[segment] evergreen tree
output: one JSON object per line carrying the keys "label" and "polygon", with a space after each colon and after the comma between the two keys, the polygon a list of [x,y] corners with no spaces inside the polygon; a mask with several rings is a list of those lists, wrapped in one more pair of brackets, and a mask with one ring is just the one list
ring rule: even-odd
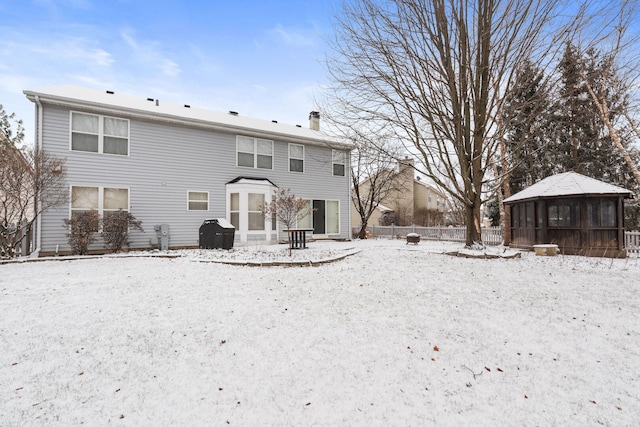
{"label": "evergreen tree", "polygon": [[505,127],[505,135],[507,156],[510,162],[510,189],[513,194],[554,173],[555,162],[553,157],[556,152],[549,146],[553,132],[553,122],[547,117],[551,106],[550,93],[545,81],[545,74],[526,59],[522,66],[518,69],[513,89],[507,98],[502,113],[502,120]]}
{"label": "evergreen tree", "polygon": [[[603,86],[604,74],[608,72],[606,65],[608,60],[606,56],[595,50],[591,49],[581,55],[573,44],[567,44],[564,56],[559,64],[560,80],[561,85],[557,92],[557,101],[554,106],[555,113],[551,118],[557,125],[554,145],[558,151],[556,158],[559,168],[558,172],[573,171],[617,185],[634,188],[632,177],[624,160],[612,140],[608,130],[588,91],[584,78],[580,74],[581,68],[585,72],[593,89],[599,93],[603,93],[609,108],[609,120],[613,123],[618,123],[621,112],[626,104],[627,94],[612,90]],[[631,140],[629,131],[621,127],[620,132],[628,149]]]}

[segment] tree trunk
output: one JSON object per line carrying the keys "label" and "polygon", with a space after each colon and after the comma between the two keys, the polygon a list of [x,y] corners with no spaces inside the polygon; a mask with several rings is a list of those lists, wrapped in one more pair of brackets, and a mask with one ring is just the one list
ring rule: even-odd
{"label": "tree trunk", "polygon": [[477,195],[473,204],[466,204],[466,236],[465,247],[472,249],[484,247],[482,240],[481,229],[480,195]]}
{"label": "tree trunk", "polygon": [[511,174],[508,170],[508,165],[506,155],[506,145],[503,135],[500,139],[501,163],[502,169],[505,176],[502,184],[503,188],[503,192],[498,191],[501,211],[501,220],[503,239],[503,244],[506,246],[510,245],[511,237],[511,232],[510,227],[511,219],[510,205],[504,205],[503,200],[511,196],[510,179]]}
{"label": "tree trunk", "polygon": [[367,238],[366,235],[367,222],[363,222],[360,230],[358,236],[358,238],[362,239],[366,239]]}

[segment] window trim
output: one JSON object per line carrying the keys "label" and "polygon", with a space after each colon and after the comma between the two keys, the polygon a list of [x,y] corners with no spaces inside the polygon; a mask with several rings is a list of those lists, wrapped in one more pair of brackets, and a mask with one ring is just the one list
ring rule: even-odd
{"label": "window trim", "polygon": [[[187,190],[187,211],[192,212],[205,212],[209,211],[210,201],[210,195],[209,191],[195,190]],[[195,200],[197,199],[192,200],[191,197],[191,193],[197,193],[206,194],[207,198],[205,202],[205,200]],[[191,209],[190,204],[192,203],[190,202],[201,203],[205,203],[206,201],[206,209]]]}
{"label": "window trim", "polygon": [[[105,189],[123,190],[127,190],[127,208],[122,210],[126,212],[131,212],[131,192],[130,187],[106,186],[101,185],[101,186],[85,184],[75,184],[73,185],[69,185],[69,211],[68,218],[73,220],[73,211],[81,211],[96,210],[100,218],[104,218],[104,212],[116,212],[121,209],[104,209],[104,197]],[[73,187],[98,188],[98,205],[96,209],[77,208],[73,208]]]}
{"label": "window trim", "polygon": [[[346,172],[346,163],[347,159],[346,152],[347,151],[341,150],[332,149],[332,175],[335,176],[341,176],[343,177],[347,175]],[[343,174],[339,175],[335,173],[335,165],[342,165],[343,167]],[[343,157],[342,162],[336,162],[336,154],[340,153],[342,157]]]}
{"label": "window trim", "polygon": [[[250,202],[251,196],[262,196],[262,202],[257,206],[258,208],[265,203],[266,199],[265,194],[259,192],[255,193],[247,192],[247,220],[248,220],[247,227],[248,232],[269,232],[267,225],[267,219],[262,215],[262,211],[260,209],[256,210],[251,210]],[[252,228],[250,219],[252,214],[257,215],[262,219],[262,228]]]}
{"label": "window trim", "polygon": [[[289,172],[298,173],[304,173],[305,171],[305,147],[303,144],[289,143],[288,146],[288,164]],[[292,157],[291,150],[292,145],[293,146],[297,146],[302,148],[302,157],[300,158],[296,157]],[[292,170],[291,165],[291,160],[298,160],[302,161],[302,171]]]}
{"label": "window trim", "polygon": [[[313,234],[319,236],[333,236],[340,235],[342,230],[341,215],[341,206],[342,204],[340,199],[333,199],[311,198],[302,198],[309,202],[310,209],[313,209],[313,202],[317,200],[325,202],[325,225],[324,223],[325,233],[323,234]],[[326,215],[327,208],[328,202],[336,202],[338,206],[337,217],[337,232],[328,232],[328,215]],[[310,228],[316,229],[315,228],[313,211],[310,210],[306,216],[301,219],[308,217],[310,218]],[[301,218],[296,218],[296,226],[302,228],[305,224],[300,225]]]}
{"label": "window trim", "polygon": [[[69,115],[69,151],[84,153],[97,154],[111,156],[130,157],[130,145],[131,137],[130,139],[131,124],[129,119],[118,117],[85,112],[82,111],[70,110]],[[122,139],[125,138],[112,135],[105,135],[104,130],[104,122],[105,118],[125,121],[127,124],[127,134],[126,138],[127,142],[127,154],[107,153],[104,152],[104,141],[105,137],[114,137]],[[77,114],[89,116],[98,117],[98,130],[97,134],[95,133],[73,130],[73,118],[74,114]],[[88,135],[96,135],[98,138],[98,146],[97,151],[89,151],[73,149],[73,133]]]}
{"label": "window trim", "polygon": [[[255,169],[270,170],[274,170],[274,141],[267,139],[251,137],[243,135],[236,135],[236,167],[242,168]],[[240,151],[239,146],[240,138],[244,138],[253,140],[253,160],[253,165],[249,166],[239,165],[239,153],[250,154],[246,151]],[[271,148],[271,152],[270,156],[271,160],[270,168],[266,168],[258,167],[258,156],[260,155],[258,151],[258,143],[261,141],[270,143]]]}

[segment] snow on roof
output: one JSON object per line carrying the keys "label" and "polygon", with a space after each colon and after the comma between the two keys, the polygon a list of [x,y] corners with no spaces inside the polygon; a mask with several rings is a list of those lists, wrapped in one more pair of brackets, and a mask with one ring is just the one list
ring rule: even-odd
{"label": "snow on roof", "polygon": [[384,213],[389,212],[393,212],[394,210],[386,206],[381,204],[382,203],[378,203],[376,207],[378,209],[382,212]]}
{"label": "snow on roof", "polygon": [[33,102],[39,101],[68,106],[95,108],[159,120],[182,122],[186,124],[215,128],[219,130],[234,132],[243,132],[255,135],[257,133],[266,136],[288,140],[304,140],[309,143],[317,145],[328,145],[338,148],[350,149],[351,145],[321,132],[304,127],[282,124],[272,121],[257,119],[243,116],[235,112],[226,113],[170,103],[151,98],[142,98],[110,91],[104,91],[69,85],[63,85],[34,90],[25,90],[24,94]]}
{"label": "snow on roof", "polygon": [[630,198],[632,191],[613,185],[573,172],[566,172],[548,177],[504,200],[504,203],[510,203],[535,198],[580,195],[615,194],[624,195]]}

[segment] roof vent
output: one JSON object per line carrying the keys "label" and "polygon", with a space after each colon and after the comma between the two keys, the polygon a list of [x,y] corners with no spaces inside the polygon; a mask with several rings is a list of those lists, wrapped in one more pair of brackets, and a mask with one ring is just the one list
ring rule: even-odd
{"label": "roof vent", "polygon": [[190,105],[186,104],[184,104],[185,109],[186,108],[190,108]]}
{"label": "roof vent", "polygon": [[272,120],[272,123],[276,123],[277,125],[278,121],[276,120]]}
{"label": "roof vent", "polygon": [[155,101],[155,105],[158,106],[159,106],[159,101],[157,98]]}
{"label": "roof vent", "polygon": [[230,109],[229,113],[230,115],[237,116],[238,114],[239,113],[235,111],[231,111]]}
{"label": "roof vent", "polygon": [[114,91],[108,90],[105,92],[108,94],[114,94]]}
{"label": "roof vent", "polygon": [[156,100],[153,98],[147,98],[147,102],[148,101],[152,102]]}
{"label": "roof vent", "polygon": [[298,124],[296,124],[296,127],[301,128],[302,126]]}

